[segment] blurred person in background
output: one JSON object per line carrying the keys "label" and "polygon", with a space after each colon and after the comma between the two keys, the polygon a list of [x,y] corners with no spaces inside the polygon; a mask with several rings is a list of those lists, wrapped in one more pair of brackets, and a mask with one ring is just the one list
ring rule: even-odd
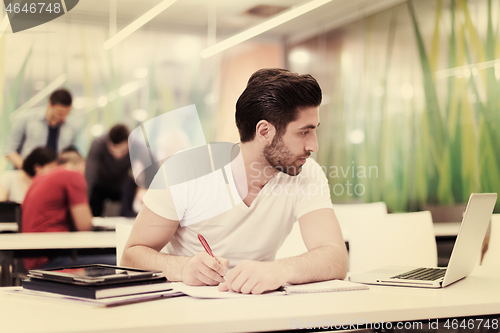
{"label": "blurred person in background", "polygon": [[0,176],[0,201],[10,201],[20,203],[22,203],[35,175],[40,175],[49,171],[56,167],[56,153],[49,149],[44,147],[37,147],[24,159],[21,170],[12,170],[4,171]]}
{"label": "blurred person in background", "polygon": [[50,95],[46,112],[29,111],[17,118],[13,124],[11,133],[7,139],[4,151],[6,158],[13,164],[16,169],[21,169],[25,157],[35,148],[42,145],[56,153],[62,151],[62,149],[74,143],[75,135],[75,130],[66,120],[72,106],[72,97],[69,91],[65,89],[58,89]]}
{"label": "blurred person in background", "polygon": [[[144,172],[135,179],[133,174],[129,175],[124,182],[122,196],[122,200],[121,215],[128,217],[136,217],[143,205],[143,198],[147,191],[147,186]],[[166,132],[159,135],[155,145],[156,149],[155,154],[156,161],[163,163],[166,159],[178,152],[184,150],[191,148],[190,139],[186,132],[180,129],[171,129]],[[137,153],[135,154],[139,159],[133,162],[141,165],[133,165],[133,170],[143,170],[144,166],[140,160],[150,161],[150,157],[147,151],[142,151],[139,145],[134,145],[135,141],[132,141]]]}
{"label": "blurred person in background", "polygon": [[[60,154],[57,160],[58,167],[44,174],[35,176],[22,205],[22,232],[54,232],[87,231],[92,230],[92,216],[88,202],[86,181],[83,174],[85,169],[85,160],[75,148],[69,148]],[[46,257],[24,258],[25,269],[61,267],[73,265],[96,264],[116,264],[116,255],[90,255],[73,258],[69,256],[61,256],[50,259]]]}
{"label": "blurred person in background", "polygon": [[111,128],[109,132],[93,141],[87,157],[87,163],[85,175],[88,185],[89,202],[93,216],[101,216],[103,213],[105,200],[108,199],[112,201],[121,201],[124,182],[129,174],[131,167],[128,142],[129,130],[124,124],[117,124]]}

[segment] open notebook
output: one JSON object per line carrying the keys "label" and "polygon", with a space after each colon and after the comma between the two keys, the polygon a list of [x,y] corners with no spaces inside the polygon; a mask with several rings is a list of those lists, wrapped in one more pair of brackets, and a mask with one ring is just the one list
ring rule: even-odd
{"label": "open notebook", "polygon": [[265,293],[260,295],[244,294],[233,292],[220,292],[217,286],[189,286],[181,282],[177,283],[171,283],[173,290],[181,292],[189,296],[199,298],[218,298],[222,299],[233,298],[266,296],[273,296],[290,294],[305,293],[335,292],[344,291],[361,290],[368,289],[368,286],[352,282],[340,280],[331,280],[327,281],[297,285],[287,285],[282,287],[275,291]]}

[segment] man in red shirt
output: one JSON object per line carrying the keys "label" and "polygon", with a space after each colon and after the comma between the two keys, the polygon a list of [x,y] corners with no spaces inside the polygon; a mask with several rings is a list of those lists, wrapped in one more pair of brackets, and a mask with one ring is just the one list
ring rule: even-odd
{"label": "man in red shirt", "polygon": [[[48,173],[35,177],[22,205],[23,214],[22,219],[22,232],[55,232],[86,231],[92,230],[92,216],[88,202],[86,181],[84,175],[85,161],[76,150],[62,152],[58,159],[59,167]],[[69,256],[63,256],[50,259],[46,257],[32,258],[25,258],[24,262],[27,269],[58,267],[95,263],[108,264],[116,264],[116,255],[93,255],[91,256],[80,256],[74,259]]]}

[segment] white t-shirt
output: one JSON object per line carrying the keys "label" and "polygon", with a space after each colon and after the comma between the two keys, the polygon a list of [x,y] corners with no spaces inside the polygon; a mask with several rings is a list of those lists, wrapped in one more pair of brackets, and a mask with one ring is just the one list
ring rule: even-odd
{"label": "white t-shirt", "polygon": [[[221,169],[182,185],[182,189],[174,189],[171,185],[170,190],[150,187],[144,198],[144,204],[157,215],[172,220],[180,220],[180,225],[172,239],[166,247],[166,251],[171,254],[186,256],[193,256],[204,250],[198,239],[198,234],[203,235],[211,247],[214,254],[229,259],[231,268],[243,260],[274,261],[276,253],[290,232],[295,222],[306,213],[325,208],[332,208],[328,183],[323,171],[315,161],[309,157],[298,176],[290,176],[280,172],[266,184],[249,207],[240,199],[235,186],[230,164],[224,167],[231,191],[228,191]],[[153,181],[158,184],[164,182],[162,168]],[[234,208],[229,198],[230,192],[233,196]]]}

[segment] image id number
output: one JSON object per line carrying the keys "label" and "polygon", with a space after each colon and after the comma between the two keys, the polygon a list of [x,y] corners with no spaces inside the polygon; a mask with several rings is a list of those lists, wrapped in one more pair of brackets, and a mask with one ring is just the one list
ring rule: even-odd
{"label": "image id number", "polygon": [[495,330],[499,328],[499,319],[486,319],[486,320],[478,318],[479,319],[465,319],[461,320],[455,319],[449,319],[444,323],[443,327],[447,329],[456,329],[460,328],[465,329],[478,329],[482,328],[491,329],[495,329]]}
{"label": "image id number", "polygon": [[39,13],[37,14],[46,13],[60,13],[62,9],[60,3],[36,3],[34,2],[29,4],[25,2],[23,6],[19,3],[9,3],[6,9],[6,13],[16,13],[16,14],[21,12],[34,14]]}

